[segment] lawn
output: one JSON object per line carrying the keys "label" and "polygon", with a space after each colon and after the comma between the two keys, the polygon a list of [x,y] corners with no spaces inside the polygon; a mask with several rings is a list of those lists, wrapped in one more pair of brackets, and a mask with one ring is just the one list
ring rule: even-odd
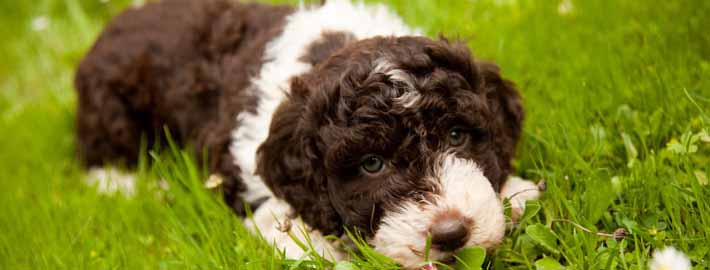
{"label": "lawn", "polygon": [[[516,162],[519,176],[547,182],[547,191],[539,201],[530,202],[522,222],[510,231],[502,247],[484,262],[484,269],[552,269],[556,263],[571,269],[646,269],[653,251],[670,245],[687,254],[696,269],[710,269],[710,37],[710,1],[562,0],[492,0],[454,1],[394,0],[386,2],[408,21],[432,36],[439,34],[466,40],[477,57],[498,62],[505,76],[515,81],[521,90],[527,112],[524,134]],[[109,18],[133,2],[126,0],[5,0],[0,2],[0,165],[0,269],[245,269],[334,268],[330,263],[318,258],[287,262],[265,242],[250,236],[214,193],[202,189],[199,182],[206,174],[184,153],[168,146],[147,152],[139,168],[140,186],[137,198],[100,195],[82,183],[82,172],[74,153],[73,121],[76,97],[72,87],[73,69]],[[389,261],[365,250],[364,255],[336,267],[341,269],[393,267]],[[615,239],[598,235],[625,228],[625,238]],[[165,192],[157,188],[155,179],[164,179],[174,187]]]}

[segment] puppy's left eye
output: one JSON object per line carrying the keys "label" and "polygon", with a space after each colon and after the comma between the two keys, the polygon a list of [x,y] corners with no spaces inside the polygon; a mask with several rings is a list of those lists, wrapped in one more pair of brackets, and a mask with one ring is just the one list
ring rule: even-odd
{"label": "puppy's left eye", "polygon": [[462,145],[466,143],[467,142],[469,138],[469,134],[463,129],[459,127],[454,127],[449,131],[448,138],[448,142],[449,146],[457,147]]}

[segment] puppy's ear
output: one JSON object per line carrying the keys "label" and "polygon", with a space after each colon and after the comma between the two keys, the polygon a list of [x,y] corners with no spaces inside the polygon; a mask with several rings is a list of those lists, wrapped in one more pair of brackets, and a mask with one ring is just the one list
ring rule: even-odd
{"label": "puppy's ear", "polygon": [[[483,86],[486,92],[489,107],[494,117],[492,140],[494,144],[499,160],[499,164],[503,170],[504,177],[511,173],[512,167],[511,162],[515,154],[516,147],[521,135],[524,113],[520,96],[515,87],[514,83],[501,77],[498,66],[490,62],[476,61],[480,75],[483,81]],[[505,180],[501,179],[500,184]]]}
{"label": "puppy's ear", "polygon": [[292,83],[291,94],[286,101],[281,104],[273,115],[268,137],[257,151],[257,173],[269,187],[275,195],[289,203],[304,222],[313,228],[320,230],[324,235],[329,234],[338,235],[342,233],[341,220],[331,203],[328,196],[326,177],[318,166],[318,155],[315,150],[314,135],[315,131],[310,128],[304,126],[302,117],[308,93],[305,83],[297,77]]}

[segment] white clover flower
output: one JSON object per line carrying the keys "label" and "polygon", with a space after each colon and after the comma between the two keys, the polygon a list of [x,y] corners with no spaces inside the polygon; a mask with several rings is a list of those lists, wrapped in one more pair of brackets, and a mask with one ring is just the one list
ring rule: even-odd
{"label": "white clover flower", "polygon": [[213,189],[219,187],[223,182],[223,178],[219,175],[215,174],[211,174],[205,183],[205,187],[209,189]]}
{"label": "white clover flower", "polygon": [[683,252],[679,251],[673,247],[667,247],[659,251],[659,250],[654,251],[652,261],[651,259],[650,268],[652,270],[690,270],[691,268],[690,260],[688,258]]}
{"label": "white clover flower", "polygon": [[131,4],[132,7],[137,8],[143,6],[145,4],[145,0],[133,0]]}
{"label": "white clover flower", "polygon": [[562,15],[565,15],[571,13],[573,9],[573,3],[570,1],[572,0],[563,0],[559,3],[558,8],[558,13]]}
{"label": "white clover flower", "polygon": [[34,31],[40,31],[44,30],[48,27],[50,22],[48,17],[44,16],[39,16],[32,19],[31,26]]}

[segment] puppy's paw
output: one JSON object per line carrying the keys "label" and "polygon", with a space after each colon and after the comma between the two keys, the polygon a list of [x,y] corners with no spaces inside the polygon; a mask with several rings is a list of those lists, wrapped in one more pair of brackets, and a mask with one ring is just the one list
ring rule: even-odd
{"label": "puppy's paw", "polygon": [[544,189],[544,183],[537,184],[531,181],[523,179],[519,177],[509,177],[505,184],[501,189],[500,196],[501,200],[508,199],[511,205],[511,216],[513,223],[517,223],[518,220],[524,212],[526,201],[531,200],[538,199]]}
{"label": "puppy's paw", "polygon": [[[347,252],[338,248],[340,244],[338,240],[322,235],[320,231],[312,229],[303,222],[300,217],[294,216],[293,210],[289,204],[275,197],[271,197],[258,207],[251,217],[244,220],[245,227],[255,234],[259,234],[268,242],[273,244],[285,254],[286,258],[295,259],[303,259],[311,252],[316,252],[320,255],[328,259],[335,261],[345,260],[349,258]],[[308,243],[310,240],[310,249],[303,250],[301,243]]]}
{"label": "puppy's paw", "polygon": [[99,193],[104,194],[112,195],[116,193],[120,193],[129,198],[133,197],[136,192],[136,183],[135,176],[132,174],[122,172],[112,167],[106,168],[94,168],[90,169],[84,180],[87,185],[96,187]]}

